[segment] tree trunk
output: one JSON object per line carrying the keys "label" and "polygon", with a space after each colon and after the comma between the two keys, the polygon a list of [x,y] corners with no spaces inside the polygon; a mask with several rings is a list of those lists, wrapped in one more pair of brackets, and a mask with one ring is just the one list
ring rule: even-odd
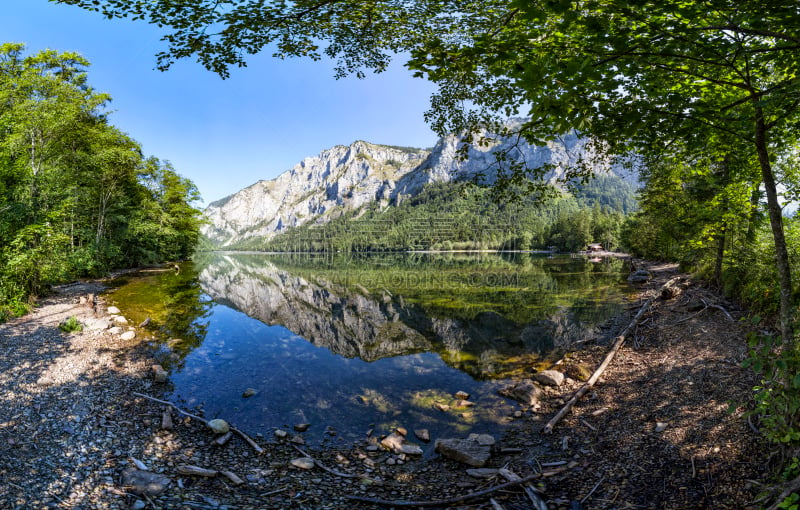
{"label": "tree trunk", "polygon": [[782,209],[778,199],[776,184],[769,157],[767,138],[767,129],[763,112],[760,106],[756,105],[755,109],[756,115],[755,144],[767,198],[767,208],[775,246],[776,256],[776,265],[778,272],[780,291],[780,318],[782,339],[784,343],[790,342],[793,336],[792,285],[791,271],[783,228],[782,215]]}

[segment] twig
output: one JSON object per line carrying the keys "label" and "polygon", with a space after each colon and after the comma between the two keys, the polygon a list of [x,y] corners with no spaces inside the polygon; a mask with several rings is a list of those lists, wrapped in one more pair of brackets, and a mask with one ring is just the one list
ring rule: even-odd
{"label": "twig", "polygon": [[674,323],[673,325],[675,325],[688,321],[706,311],[709,307],[709,305],[706,305],[706,306],[697,312],[689,316],[679,320]]}
{"label": "twig", "polygon": [[[137,396],[159,403],[170,406],[180,413],[188,417],[199,421],[207,426],[208,426],[208,421],[203,418],[184,411],[175,405],[167,401],[162,400],[143,394],[136,392],[132,392],[133,395]],[[264,453],[264,449],[258,445],[255,441],[242,431],[236,428],[231,426],[230,430],[242,437],[258,454]]]}
{"label": "twig", "polygon": [[290,443],[290,445],[303,455],[308,458],[314,461],[317,466],[326,471],[337,476],[348,478],[360,478],[359,475],[344,473],[333,469],[326,466],[321,462],[297,446]]}
{"label": "twig", "polygon": [[717,309],[723,312],[729,320],[733,322],[735,320],[731,315],[725,308],[720,305],[714,304],[712,304],[707,306]]}
{"label": "twig", "polygon": [[344,497],[351,500],[386,506],[409,507],[429,507],[444,506],[463,502],[469,500],[479,498],[495,492],[522,484],[532,480],[540,478],[543,474],[534,474],[520,479],[495,486],[479,491],[448,499],[429,501],[386,500],[347,495]]}
{"label": "twig", "polygon": [[583,503],[594,493],[605,479],[604,475],[586,496],[583,497],[580,502]]}
{"label": "twig", "polygon": [[[632,320],[616,339],[614,344],[605,357],[603,361],[590,378],[572,397],[559,412],[559,413],[550,420],[543,429],[543,433],[547,434],[552,433],[554,426],[565,416],[578,400],[590,390],[594,385],[610,363],[624,342],[627,335],[638,323],[645,311],[647,311],[652,303],[661,294],[659,292],[647,300]],[[661,287],[663,288],[669,286],[675,281],[679,279],[679,276],[671,279]]]}

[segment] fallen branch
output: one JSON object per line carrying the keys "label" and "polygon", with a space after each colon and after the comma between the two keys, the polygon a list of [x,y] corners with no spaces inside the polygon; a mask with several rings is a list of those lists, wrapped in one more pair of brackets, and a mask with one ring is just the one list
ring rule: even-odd
{"label": "fallen branch", "polygon": [[[544,501],[537,493],[535,489],[528,483],[522,485],[523,489],[530,500],[535,510],[548,510],[547,504]],[[518,481],[521,477],[512,471],[506,468],[502,468],[497,472],[508,481]]]}
{"label": "fallen branch", "polygon": [[800,475],[794,479],[786,484],[784,489],[777,498],[774,504],[766,510],[776,510],[780,508],[780,504],[789,496],[794,492],[800,491]]}
{"label": "fallen branch", "polygon": [[326,466],[321,462],[300,448],[296,445],[290,443],[290,445],[303,455],[308,458],[312,460],[316,465],[325,471],[340,477],[351,478],[361,478],[359,475],[344,473],[333,469]]}
{"label": "fallen branch", "polygon": [[[167,401],[162,400],[143,394],[136,392],[132,392],[132,394],[152,401],[172,407],[178,412],[188,417],[199,421],[208,427],[208,421],[203,418],[185,411],[173,404]],[[258,454],[264,453],[264,449],[259,446],[255,441],[246,434],[238,429],[230,426],[230,430],[242,437]]]}
{"label": "fallen branch", "polygon": [[[603,361],[590,378],[573,396],[565,405],[546,425],[543,430],[543,433],[548,434],[552,433],[554,426],[564,417],[580,398],[588,392],[594,385],[613,359],[623,344],[627,335],[638,323],[641,319],[644,313],[648,310],[652,303],[661,294],[659,292],[644,303],[632,320],[620,334],[616,339],[612,347],[606,355]],[[661,287],[663,289],[679,279],[679,276],[671,279]]]}
{"label": "fallen branch", "polygon": [[733,322],[735,322],[735,320],[731,315],[725,308],[720,305],[714,304],[712,304],[707,306],[717,309],[723,312],[728,319]]}
{"label": "fallen branch", "polygon": [[520,479],[495,486],[479,491],[448,499],[429,501],[386,500],[346,495],[345,498],[356,501],[386,506],[407,507],[430,507],[443,506],[461,503],[468,500],[479,498],[498,491],[526,483],[527,482],[542,477],[542,473],[537,473]]}

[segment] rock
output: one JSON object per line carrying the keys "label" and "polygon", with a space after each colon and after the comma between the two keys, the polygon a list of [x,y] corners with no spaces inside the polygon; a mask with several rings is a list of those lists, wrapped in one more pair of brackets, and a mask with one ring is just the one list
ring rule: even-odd
{"label": "rock", "polygon": [[275,437],[279,439],[285,439],[287,436],[288,438],[288,432],[285,431],[280,429],[277,429],[274,433]]}
{"label": "rock", "polygon": [[395,433],[391,433],[380,441],[380,445],[385,448],[396,453],[400,450],[405,439],[402,435]]}
{"label": "rock", "polygon": [[500,390],[499,389],[499,394],[503,396],[517,401],[525,405],[531,406],[537,404],[539,401],[539,397],[541,394],[541,388],[533,381],[529,379],[524,379],[514,384]]}
{"label": "rock", "polygon": [[309,470],[315,468],[315,462],[311,459],[307,457],[303,457],[299,458],[291,459],[290,463],[291,465],[300,469]]}
{"label": "rock", "polygon": [[107,309],[107,313],[110,314],[114,315],[115,314],[119,314],[122,312],[115,306],[109,306]]}
{"label": "rock", "polygon": [[147,504],[143,501],[138,499],[131,505],[131,510],[143,510],[145,509]]}
{"label": "rock", "polygon": [[151,371],[152,369],[154,381],[158,383],[162,383],[166,382],[168,378],[168,374],[164,368],[160,365],[156,364],[151,366]]}
{"label": "rock", "polygon": [[133,340],[136,336],[136,335],[135,331],[126,331],[119,337],[123,340],[126,341]]}
{"label": "rock", "polygon": [[399,453],[407,455],[413,455],[420,456],[424,453],[421,447],[409,443],[405,443],[401,445]]}
{"label": "rock", "polygon": [[143,328],[149,326],[149,325],[151,322],[151,318],[149,317],[147,317],[144,321],[140,323],[138,327]]}
{"label": "rock", "polygon": [[468,436],[468,440],[475,441],[482,446],[493,446],[496,442],[495,438],[488,434],[477,434],[473,433]]}
{"label": "rock", "polygon": [[300,432],[304,432],[308,430],[310,426],[310,423],[298,423],[300,424],[295,424],[293,427],[295,431]]}
{"label": "rock", "polygon": [[434,403],[433,406],[436,409],[441,411],[446,412],[450,410],[450,406],[446,404],[438,403]]}
{"label": "rock", "polygon": [[422,441],[427,442],[431,441],[430,440],[430,433],[428,429],[415,429],[414,432],[415,436]]}
{"label": "rock", "polygon": [[244,398],[248,398],[253,396],[257,394],[258,393],[256,389],[252,388],[246,388],[242,394],[243,399]]}
{"label": "rock", "polygon": [[563,383],[564,379],[564,374],[558,371],[554,370],[544,370],[533,375],[533,378],[538,382],[545,385],[554,386],[559,386]]}
{"label": "rock", "polygon": [[461,439],[450,438],[446,439],[438,439],[435,444],[436,451],[450,459],[476,467],[483,467],[488,461],[490,457],[490,447],[479,444],[477,441],[469,439]]}
{"label": "rock", "polygon": [[406,443],[405,437],[395,432],[380,441],[381,446],[397,454],[416,455],[422,455],[423,451],[419,446],[408,443]]}
{"label": "rock", "polygon": [[473,402],[466,400],[458,400],[454,403],[456,407],[473,407],[475,404]]}
{"label": "rock", "polygon": [[666,422],[656,422],[655,431],[655,432],[659,433],[664,431],[668,426],[669,424]]}
{"label": "rock", "polygon": [[456,399],[464,400],[468,400],[470,396],[470,394],[466,392],[462,391],[457,391],[454,395]]}
{"label": "rock", "polygon": [[368,452],[376,452],[379,450],[379,446],[374,444],[373,444],[366,446],[365,450]]}
{"label": "rock", "polygon": [[127,319],[123,316],[117,316],[113,318],[115,324],[125,325],[129,323],[128,322]]}
{"label": "rock", "polygon": [[294,435],[289,441],[295,444],[302,445],[306,444],[305,443],[305,441],[303,437],[299,435]]}
{"label": "rock", "polygon": [[214,433],[219,434],[224,434],[230,430],[230,426],[225,420],[221,419],[215,419],[209,421],[207,425]]}
{"label": "rock", "polygon": [[652,275],[649,271],[645,270],[638,270],[628,276],[628,281],[631,283],[645,283],[649,281],[652,277]]}
{"label": "rock", "polygon": [[122,473],[121,483],[126,490],[138,495],[150,497],[157,497],[167,489],[171,482],[167,476],[133,468],[127,468]]}
{"label": "rock", "polygon": [[395,430],[396,433],[401,435],[404,437],[406,437],[408,433],[407,431],[408,430],[403,427],[397,427]]}
{"label": "rock", "polygon": [[88,319],[86,322],[86,326],[89,330],[96,331],[104,330],[108,329],[112,326],[109,320],[103,319]]}
{"label": "rock", "polygon": [[108,330],[110,334],[114,335],[118,335],[122,333],[123,331],[123,329],[122,328],[118,326],[114,326],[109,329]]}
{"label": "rock", "polygon": [[478,468],[474,469],[467,469],[466,472],[468,475],[474,478],[484,479],[495,478],[498,474],[499,470],[494,468]]}

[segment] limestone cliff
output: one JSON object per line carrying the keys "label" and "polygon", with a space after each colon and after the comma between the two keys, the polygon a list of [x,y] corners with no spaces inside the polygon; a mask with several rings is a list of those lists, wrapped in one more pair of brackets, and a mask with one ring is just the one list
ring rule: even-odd
{"label": "limestone cliff", "polygon": [[[568,169],[583,165],[600,174],[615,171],[609,161],[596,155],[586,140],[572,134],[539,146],[533,146],[518,138],[500,138],[485,144],[476,143],[469,147],[466,158],[460,156],[458,150],[463,141],[454,135],[442,138],[431,151],[384,146],[358,141],[348,147],[337,146],[305,159],[293,168],[270,181],[261,181],[230,196],[209,205],[204,213],[209,223],[201,231],[211,242],[223,248],[254,237],[267,240],[291,228],[310,222],[321,224],[344,213],[356,211],[371,203],[383,208],[419,193],[427,183],[477,179],[490,184],[511,165],[518,164],[542,171],[536,177],[551,183],[564,176]],[[502,152],[507,158],[500,164],[496,155]]]}

